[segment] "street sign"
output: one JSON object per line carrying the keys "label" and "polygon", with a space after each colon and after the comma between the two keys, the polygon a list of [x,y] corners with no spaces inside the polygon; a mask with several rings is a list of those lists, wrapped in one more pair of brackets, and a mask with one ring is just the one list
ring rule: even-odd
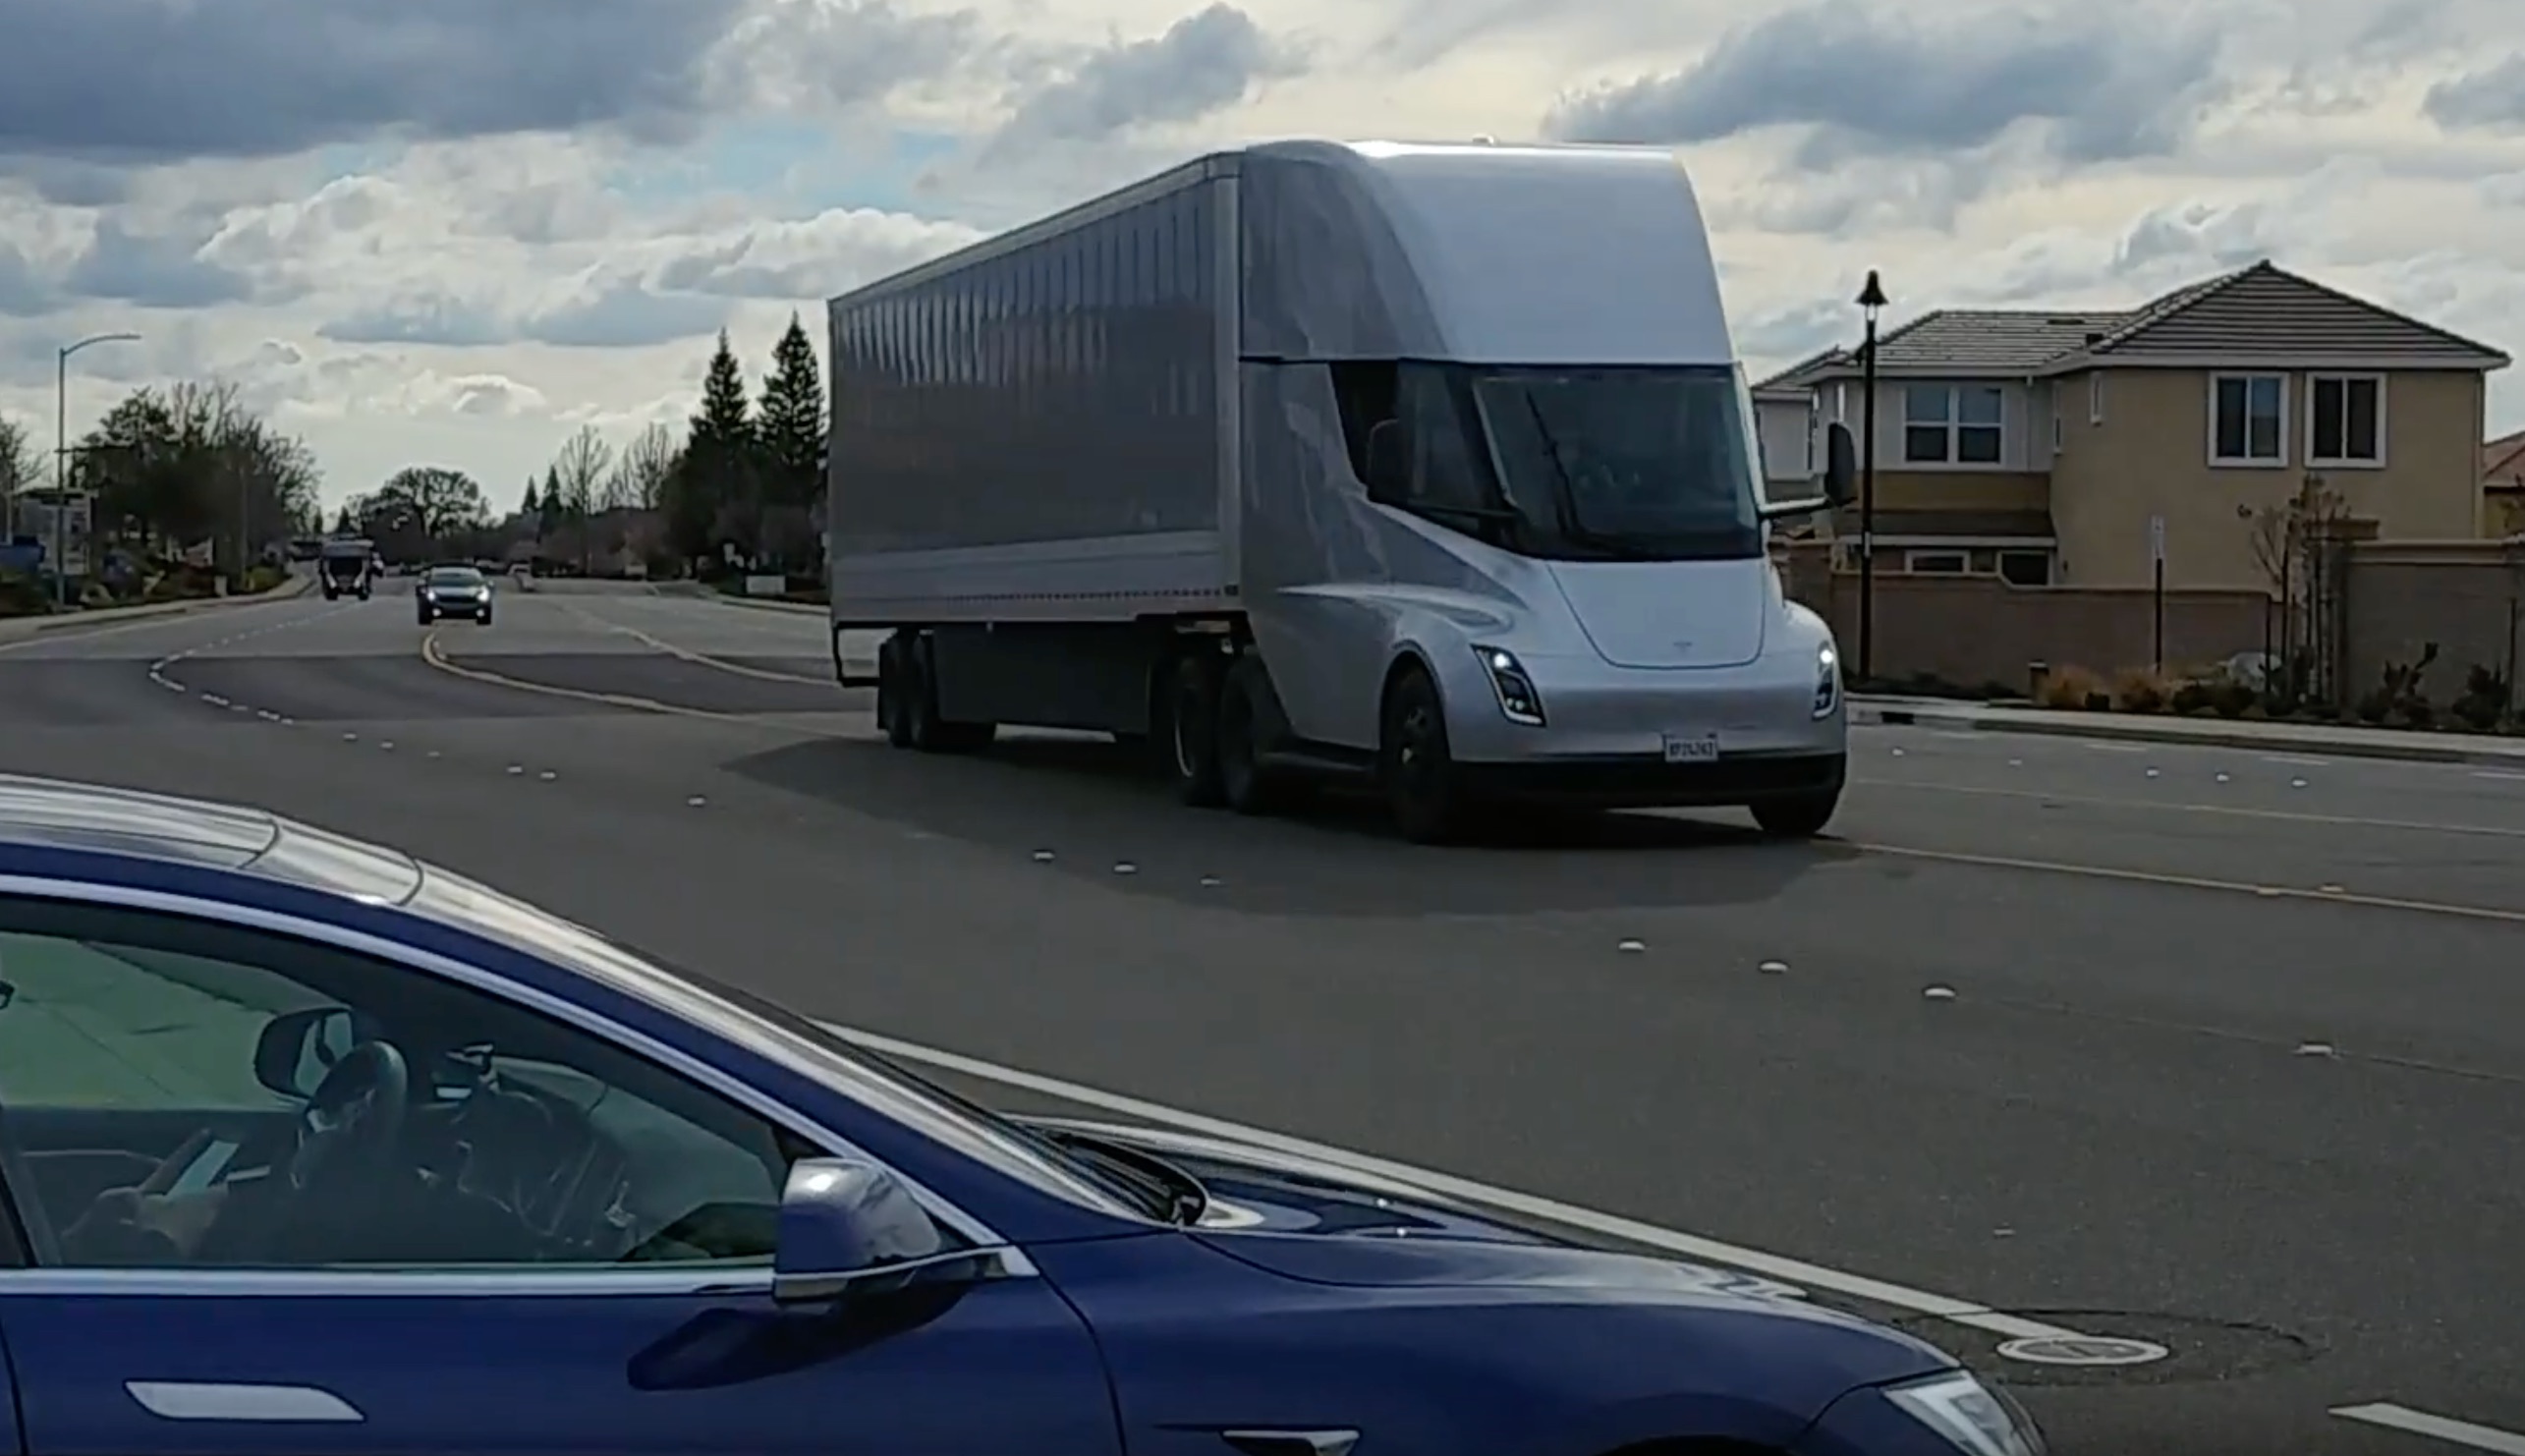
{"label": "street sign", "polygon": [[2150,551],[2153,564],[2161,566],[2166,559],[2165,523],[2163,515],[2153,515],[2150,519]]}

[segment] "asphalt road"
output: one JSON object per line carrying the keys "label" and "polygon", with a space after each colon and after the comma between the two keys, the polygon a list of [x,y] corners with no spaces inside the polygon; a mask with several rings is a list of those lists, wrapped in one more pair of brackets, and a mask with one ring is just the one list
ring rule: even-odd
{"label": "asphalt road", "polygon": [[[820,619],[628,589],[505,594],[496,626],[416,627],[408,597],[253,606],[0,646],[0,766],[238,799],[407,848],[831,1020],[1003,1066],[1386,1157],[1821,1266],[1810,1293],[1908,1323],[2011,1380],[2068,1455],[2460,1450],[2329,1413],[2373,1402],[2525,1431],[2525,777],[2458,767],[1905,730],[1860,730],[1855,785],[1826,843],[1772,846],[1729,813],[1534,821],[1494,845],[1431,851],[1397,843],[1365,809],[1264,822],[1180,809],[1107,745],[1039,735],[967,761],[892,753],[869,729],[866,697],[833,688]],[[2105,1372],[2012,1363],[1973,1308],[2168,1346],[2168,1359]],[[1003,1104],[1040,1098],[959,1080]]]}

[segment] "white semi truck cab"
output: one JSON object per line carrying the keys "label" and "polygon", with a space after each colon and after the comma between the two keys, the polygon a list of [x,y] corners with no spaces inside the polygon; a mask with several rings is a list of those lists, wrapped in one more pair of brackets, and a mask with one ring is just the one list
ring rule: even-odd
{"label": "white semi truck cab", "polygon": [[828,546],[836,671],[847,683],[842,633],[884,630],[873,684],[889,740],[927,752],[975,752],[1004,724],[1091,730],[1145,743],[1187,802],[1258,813],[1343,779],[1382,793],[1408,837],[1446,840],[1489,806],[1532,799],[1602,807],[1743,806],[1771,833],[1810,836],[1830,820],[1845,779],[1847,730],[1838,654],[1826,623],[1786,596],[1766,550],[1769,523],[1846,502],[1856,454],[1848,430],[1832,424],[1816,498],[1767,499],[1751,403],[1693,189],[1677,157],[1653,148],[1278,142],[1208,157],[832,301]]}

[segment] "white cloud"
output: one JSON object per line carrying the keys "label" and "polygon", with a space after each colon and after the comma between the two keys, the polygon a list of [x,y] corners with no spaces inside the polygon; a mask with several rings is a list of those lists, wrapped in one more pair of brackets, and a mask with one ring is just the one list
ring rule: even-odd
{"label": "white cloud", "polygon": [[[621,433],[688,412],[712,332],[725,325],[753,370],[787,318],[836,292],[1211,146],[1282,135],[1531,138],[1558,128],[1682,143],[1713,225],[1742,342],[1767,366],[1849,337],[1859,276],[1881,268],[1900,315],[1943,305],[2118,305],[2260,255],[2500,345],[2525,339],[2525,122],[2506,78],[2525,69],[2525,11],[2510,0],[1949,0],[1906,13],[1828,0],[1785,8],[1743,0],[621,0],[597,12],[561,0],[523,37],[487,0],[454,0],[425,17],[372,0],[240,0],[195,47],[227,65],[167,66],[114,86],[154,104],[116,111],[45,105],[97,36],[167,12],[156,0],[89,0],[65,19],[48,0],[0,0],[20,59],[56,58],[0,107],[0,407],[50,435],[53,347],[93,330],[137,328],[143,344],[84,353],[73,371],[73,420],[91,418],[134,382],[218,376],[315,445],[339,495],[423,458],[475,471],[501,500],[580,423]],[[333,47],[322,94],[273,91],[269,73],[308,76],[308,40]],[[2525,423],[2525,390],[2495,381],[2496,424]],[[370,64],[388,42],[428,48],[435,68]]]}

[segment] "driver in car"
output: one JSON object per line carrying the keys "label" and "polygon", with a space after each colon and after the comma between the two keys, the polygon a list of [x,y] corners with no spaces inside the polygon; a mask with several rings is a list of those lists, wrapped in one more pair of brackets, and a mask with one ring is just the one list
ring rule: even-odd
{"label": "driver in car", "polygon": [[225,1204],[228,1191],[223,1185],[182,1194],[156,1191],[144,1186],[110,1189],[96,1197],[83,1215],[61,1234],[64,1250],[77,1264],[125,1266],[190,1262],[194,1260]]}

